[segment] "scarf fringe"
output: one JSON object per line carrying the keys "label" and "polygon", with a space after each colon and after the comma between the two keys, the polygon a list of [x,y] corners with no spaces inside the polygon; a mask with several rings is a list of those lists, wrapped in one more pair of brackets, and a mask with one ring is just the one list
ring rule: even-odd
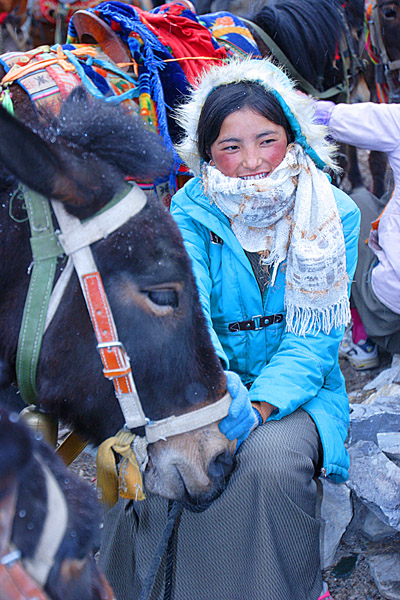
{"label": "scarf fringe", "polygon": [[338,328],[346,325],[351,321],[350,305],[348,297],[342,299],[337,303],[324,309],[294,306],[293,304],[287,304],[286,308],[287,312],[286,317],[286,331],[294,334],[297,336],[304,337],[308,334],[315,336],[322,330],[324,334],[329,334],[332,328]]}
{"label": "scarf fringe", "polygon": [[270,285],[272,287],[274,286],[279,267],[282,263],[285,260],[286,256],[280,256],[277,250],[273,250],[268,258],[261,258],[261,264],[268,267],[272,266],[272,272],[271,276]]}

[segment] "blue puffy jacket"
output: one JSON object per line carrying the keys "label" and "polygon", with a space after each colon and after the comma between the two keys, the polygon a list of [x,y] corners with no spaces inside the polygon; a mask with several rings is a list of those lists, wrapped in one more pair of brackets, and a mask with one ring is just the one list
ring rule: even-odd
{"label": "blue puffy jacket", "polygon": [[[258,330],[233,332],[228,329],[230,323],[245,321],[253,317],[280,314],[284,314],[285,262],[281,265],[273,287],[269,287],[261,294],[249,260],[231,229],[228,218],[203,194],[201,180],[197,177],[189,181],[172,199],[171,211],[180,229],[193,264],[201,302],[209,324],[211,336],[218,355],[228,368],[238,373],[245,385],[251,383],[250,401],[267,401],[278,408],[267,420],[280,419],[301,407],[310,414],[317,426],[323,447],[323,474],[340,483],[348,478],[349,457],[344,445],[349,425],[349,406],[344,379],[339,367],[338,350],[345,328],[333,329],[328,336],[321,332],[314,336],[299,337],[285,331],[285,320]],[[343,227],[346,246],[347,271],[351,282],[356,266],[360,216],[358,206],[343,192],[333,186],[334,193]]]}

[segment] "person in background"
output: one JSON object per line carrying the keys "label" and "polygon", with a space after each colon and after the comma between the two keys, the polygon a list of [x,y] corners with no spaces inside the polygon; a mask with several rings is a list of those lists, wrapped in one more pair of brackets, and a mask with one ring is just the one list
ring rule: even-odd
{"label": "person in background", "polygon": [[359,259],[351,291],[352,315],[352,328],[348,330],[340,347],[341,356],[348,359],[354,368],[360,370],[376,367],[379,363],[378,346],[393,355],[400,353],[400,104],[377,104],[373,103],[343,104],[336,105],[329,101],[316,101],[315,121],[328,127],[330,134],[335,140],[364,149],[386,152],[393,174],[395,187],[392,195],[386,194],[381,198],[377,198],[364,188],[360,187],[353,190],[352,197],[361,210],[361,228],[359,244]]}
{"label": "person in background", "polygon": [[[326,165],[334,168],[334,148],[325,138],[325,128],[313,123],[312,100],[299,97],[287,75],[269,61],[248,59],[210,68],[203,76],[178,114],[184,136],[177,150],[195,176],[172,198],[171,211],[179,227],[192,262],[201,302],[216,351],[226,370],[227,386],[232,398],[229,414],[219,423],[220,431],[230,440],[237,439],[236,467],[223,493],[202,512],[184,511],[179,526],[174,578],[175,598],[182,600],[318,600],[332,598],[322,579],[319,544],[320,523],[317,514],[317,479],[320,474],[342,483],[348,476],[349,459],[345,444],[349,421],[349,404],[338,358],[339,345],[350,317],[349,291],[356,265],[360,216],[357,206],[344,192],[332,186],[323,170]],[[99,561],[119,600],[132,600],[137,597],[167,518],[167,500],[152,496],[142,503],[121,501],[106,515]],[[163,598],[162,572],[154,584],[152,600]]]}

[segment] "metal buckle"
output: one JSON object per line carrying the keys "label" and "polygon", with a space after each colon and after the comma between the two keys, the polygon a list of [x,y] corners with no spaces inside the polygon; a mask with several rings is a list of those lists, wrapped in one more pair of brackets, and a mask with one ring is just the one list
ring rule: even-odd
{"label": "metal buckle", "polygon": [[118,341],[111,341],[109,342],[104,342],[98,343],[96,347],[99,352],[105,349],[109,349],[114,347],[118,347],[127,355],[126,350],[122,342]]}
{"label": "metal buckle", "polygon": [[[263,315],[255,315],[257,316],[252,316],[250,320],[254,322],[254,330],[257,331],[263,329],[263,327],[261,324],[261,320],[263,317]],[[252,329],[253,331],[253,328]]]}
{"label": "metal buckle", "polygon": [[18,549],[10,551],[8,554],[3,555],[0,559],[0,564],[10,567],[11,566],[17,561],[21,559],[21,553],[19,549]]}

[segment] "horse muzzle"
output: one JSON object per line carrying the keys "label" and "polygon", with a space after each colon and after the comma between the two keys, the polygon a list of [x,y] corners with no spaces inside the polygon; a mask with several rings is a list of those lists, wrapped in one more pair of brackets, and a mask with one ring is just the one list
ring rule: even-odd
{"label": "horse muzzle", "polygon": [[148,446],[149,460],[144,475],[144,483],[146,491],[174,500],[183,501],[193,504],[210,502],[222,492],[234,466],[234,453],[237,441],[230,441],[218,430],[218,422],[178,436],[174,436],[165,441],[161,440]]}

